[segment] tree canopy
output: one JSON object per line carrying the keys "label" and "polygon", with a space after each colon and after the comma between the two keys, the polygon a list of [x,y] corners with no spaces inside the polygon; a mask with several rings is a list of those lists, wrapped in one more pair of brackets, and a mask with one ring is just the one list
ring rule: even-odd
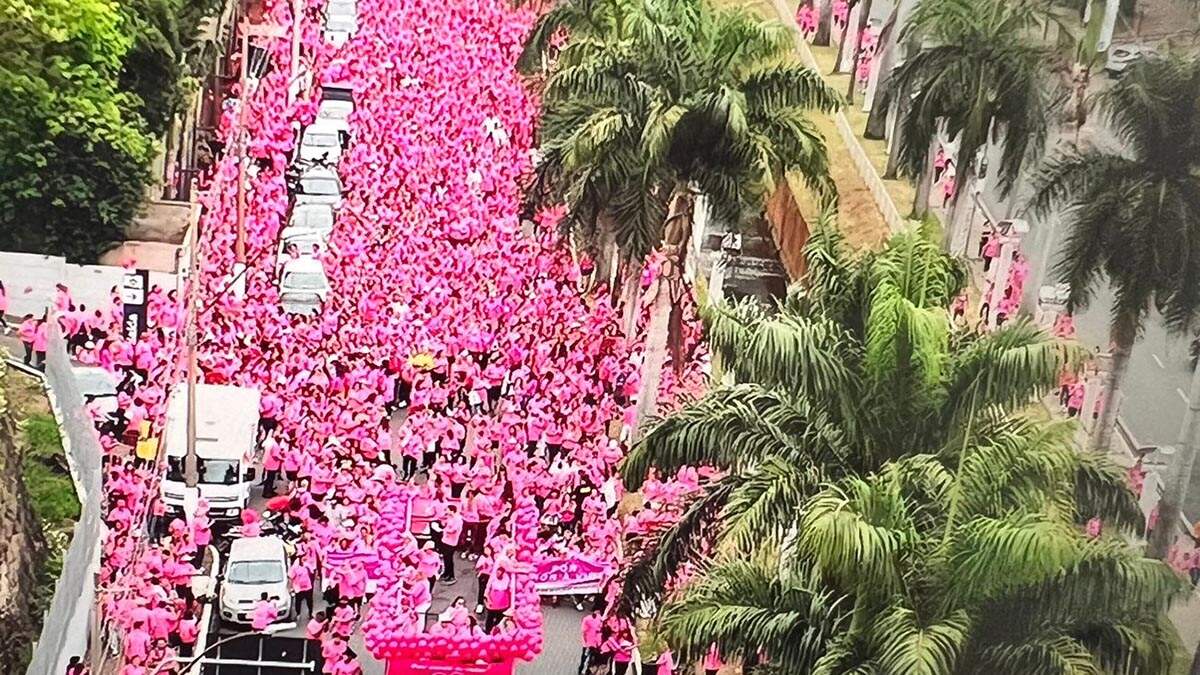
{"label": "tree canopy", "polygon": [[0,248],[64,255],[75,261],[89,261],[120,238],[143,198],[148,180],[147,168],[155,150],[154,138],[164,131],[181,97],[183,53],[189,42],[180,36],[193,35],[204,12],[211,10],[211,1],[143,0],[126,4],[105,0],[4,0],[0,20],[0,167]]}
{"label": "tree canopy", "polygon": [[[810,275],[772,312],[749,303],[708,310],[708,338],[738,382],[717,389],[660,422],[631,453],[621,469],[627,486],[635,490],[651,472],[670,477],[685,466],[711,466],[722,473],[702,487],[676,524],[640,542],[622,594],[627,607],[658,607],[662,633],[683,661],[701,656],[714,642],[728,657],[762,653],[774,672],[851,673],[964,673],[1097,672],[1114,664],[1134,664],[1133,672],[1158,672],[1174,653],[1175,637],[1164,610],[1187,590],[1184,581],[1159,562],[1144,559],[1125,539],[1143,520],[1121,471],[1102,456],[1076,451],[1073,422],[1049,422],[1026,407],[1054,386],[1062,369],[1077,368],[1086,354],[1078,344],[1055,340],[1022,320],[986,334],[952,327],[948,307],[965,282],[962,268],[922,231],[897,234],[881,252],[851,258],[832,227],[822,226],[806,249]],[[1089,535],[1083,524],[1095,516],[1105,523],[1104,532]],[[691,574],[681,585],[674,580],[682,569]]]}

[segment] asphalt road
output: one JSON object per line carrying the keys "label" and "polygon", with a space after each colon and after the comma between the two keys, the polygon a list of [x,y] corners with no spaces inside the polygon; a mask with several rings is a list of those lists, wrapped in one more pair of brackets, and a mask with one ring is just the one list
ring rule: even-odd
{"label": "asphalt road", "polygon": [[[1176,444],[1178,440],[1186,408],[1191,375],[1189,351],[1190,336],[1172,335],[1155,312],[1145,320],[1142,336],[1134,348],[1119,402],[1121,419],[1139,446]],[[995,219],[1015,215],[1029,221],[1030,231],[1023,237],[1022,250],[1030,261],[1031,273],[1026,290],[1025,307],[1031,314],[1035,308],[1038,288],[1055,283],[1053,271],[1065,234],[1055,214],[1042,219],[1023,212],[1032,180],[1027,176],[1017,182],[1025,189],[1019,194],[1001,197],[994,180],[987,180],[981,197]],[[1078,336],[1085,344],[1106,348],[1109,343],[1108,327],[1114,295],[1103,281],[1095,287],[1093,300],[1085,311],[1076,314]],[[1080,133],[1080,143],[1119,152],[1122,144],[1100,117],[1094,112]],[[1200,463],[1196,464],[1192,479],[1193,488],[1185,502],[1184,510],[1192,522],[1200,518]],[[1094,93],[1112,81],[1101,71],[1093,77],[1089,93]],[[1060,133],[1052,133],[1048,144],[1050,148],[1069,139]],[[989,166],[998,166],[999,153],[994,151],[988,155]],[[969,240],[972,249],[976,240],[974,236]]]}

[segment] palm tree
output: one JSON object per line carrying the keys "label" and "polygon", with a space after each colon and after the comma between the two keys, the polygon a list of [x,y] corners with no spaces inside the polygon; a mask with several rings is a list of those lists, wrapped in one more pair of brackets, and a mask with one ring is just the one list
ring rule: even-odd
{"label": "palm tree", "polygon": [[[825,223],[815,229],[805,252],[808,275],[773,315],[750,303],[705,310],[709,341],[739,384],[719,388],[659,423],[631,451],[621,468],[626,487],[636,491],[651,468],[669,477],[681,467],[711,465],[728,472],[728,478],[709,485],[704,499],[690,508],[677,529],[685,530],[734,503],[723,519],[723,536],[750,546],[764,537],[761,528],[795,509],[825,481],[849,475],[868,475],[893,458],[959,447],[970,408],[1014,412],[1055,385],[1062,368],[1078,365],[1085,352],[1077,344],[1056,342],[1028,324],[1013,323],[989,335],[952,331],[946,308],[965,283],[965,270],[922,231],[896,235],[882,251],[853,258],[847,253],[835,228]],[[676,546],[659,550],[629,578],[629,590],[655,593],[691,542],[680,536]]]}
{"label": "palm tree", "polygon": [[1134,343],[1151,308],[1157,309],[1171,328],[1186,330],[1200,305],[1200,61],[1173,59],[1140,62],[1096,99],[1099,112],[1120,140],[1121,150],[1073,147],[1047,160],[1036,179],[1031,209],[1044,217],[1057,210],[1068,234],[1055,270],[1058,277],[1070,285],[1069,310],[1086,308],[1102,276],[1116,293],[1110,326],[1111,367],[1107,371],[1100,418],[1092,440],[1093,449],[1104,452],[1109,446],[1117,412],[1116,398],[1122,384]]}
{"label": "palm tree", "polygon": [[[1074,452],[1071,422],[1048,423],[1022,410],[1086,355],[1078,345],[1055,341],[1025,322],[987,334],[952,330],[946,308],[964,282],[963,271],[924,231],[898,234],[883,251],[856,259],[846,256],[835,231],[826,224],[816,230],[806,252],[810,274],[772,316],[748,304],[717,309],[708,316],[710,341],[740,383],[718,389],[653,427],[621,467],[628,489],[637,489],[651,469],[669,477],[683,466],[711,466],[726,472],[690,504],[677,524],[648,541],[633,542],[640,551],[625,578],[624,599],[631,605],[661,603],[666,582],[685,564],[701,571],[661,612],[662,633],[686,661],[715,643],[728,655],[762,651],[780,672],[1029,673],[1059,659],[1078,664],[1130,662],[1152,668],[1171,659],[1171,631],[1162,614],[1183,583],[1158,562],[1144,560],[1121,539],[1142,521],[1120,471],[1101,456]],[[1101,516],[1113,531],[1098,540],[1088,539],[1079,526],[1091,516]]]}
{"label": "palm tree", "polygon": [[1050,66],[1055,52],[1040,42],[1037,30],[1049,18],[1042,3],[1032,0],[921,0],[901,34],[902,41],[914,40],[921,46],[890,74],[887,96],[900,98],[907,106],[900,132],[900,171],[919,180],[913,216],[922,218],[928,210],[933,156],[931,145],[941,122],[950,138],[961,135],[954,195],[958,195],[968,176],[968,167],[978,149],[1002,134],[1002,158],[995,172],[1002,195],[1007,194],[1027,157],[1043,147],[1049,103]]}
{"label": "palm tree", "polygon": [[832,112],[841,98],[816,74],[792,59],[790,32],[780,22],[760,20],[744,8],[713,9],[706,0],[653,0],[625,3],[613,0],[607,31],[599,39],[586,33],[565,46],[545,88],[542,171],[559,185],[571,208],[567,224],[598,235],[601,260],[609,257],[603,246],[612,240],[625,264],[626,331],[632,335],[636,316],[636,293],[642,260],[660,244],[667,259],[666,269],[648,292],[652,307],[639,407],[646,413],[653,413],[672,312],[682,294],[682,269],[697,195],[703,195],[711,213],[732,228],[761,213],[764,200],[782,174],[795,171],[823,198],[831,199],[834,191],[828,170],[824,139],[807,117],[813,111]]}
{"label": "palm tree", "polygon": [[[1080,471],[1097,469],[1071,446],[1072,423],[1039,424],[1029,419],[1008,422],[985,415],[994,433],[958,457],[918,454],[891,461],[871,476],[846,478],[824,488],[782,523],[794,531],[791,541],[749,563],[729,554],[718,561],[661,612],[662,633],[684,661],[698,657],[714,642],[726,654],[763,652],[777,671],[822,674],[861,673],[998,674],[1101,672],[1157,673],[1169,671],[1178,641],[1165,613],[1172,602],[1187,596],[1189,584],[1160,562],[1144,558],[1122,538],[1141,521],[1131,496],[1113,481],[1115,471],[1096,483],[1076,477]],[[1089,513],[1103,514],[1122,527],[1092,539],[1076,522]]]}

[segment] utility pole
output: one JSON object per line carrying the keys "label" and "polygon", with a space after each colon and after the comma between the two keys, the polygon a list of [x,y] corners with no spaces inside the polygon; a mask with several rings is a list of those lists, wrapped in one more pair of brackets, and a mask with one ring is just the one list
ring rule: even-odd
{"label": "utility pole", "polygon": [[1200,438],[1200,367],[1193,370],[1188,401],[1188,409],[1183,422],[1178,448],[1173,454],[1170,463],[1169,478],[1166,482],[1164,492],[1158,504],[1159,515],[1157,525],[1150,534],[1147,556],[1163,560],[1174,541],[1184,502],[1186,498]]}
{"label": "utility pole", "polygon": [[198,233],[200,217],[196,217],[190,229],[190,258],[188,270],[188,280],[189,286],[187,295],[186,322],[187,380],[186,392],[187,400],[187,445],[184,470],[186,487],[195,489],[198,484],[198,459],[196,453],[196,417],[197,381],[198,377],[196,352],[198,347],[197,307],[199,300],[200,274],[198,269],[199,251]]}

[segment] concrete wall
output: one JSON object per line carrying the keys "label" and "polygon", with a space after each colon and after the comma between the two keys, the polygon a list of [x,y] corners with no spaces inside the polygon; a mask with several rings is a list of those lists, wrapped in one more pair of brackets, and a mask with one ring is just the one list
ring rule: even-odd
{"label": "concrete wall", "polygon": [[[120,267],[97,265],[82,266],[68,263],[60,257],[21,253],[0,252],[0,282],[4,282],[10,301],[8,315],[20,317],[29,314],[40,316],[51,303],[56,291],[56,284],[65,284],[75,302],[93,309],[106,308],[111,305],[111,288],[119,285],[125,270]],[[176,288],[175,275],[161,272],[150,272],[150,283],[168,289]]]}
{"label": "concrete wall", "polygon": [[101,514],[101,449],[96,430],[84,406],[63,341],[57,333],[57,322],[50,321],[51,337],[47,354],[45,381],[48,397],[59,426],[64,450],[81,505],[81,517],[75,528],[49,610],[44,617],[42,632],[34,648],[33,658],[26,672],[30,675],[61,675],[71,656],[83,657],[87,648],[91,610],[94,598],[94,577],[98,568],[103,529]]}

